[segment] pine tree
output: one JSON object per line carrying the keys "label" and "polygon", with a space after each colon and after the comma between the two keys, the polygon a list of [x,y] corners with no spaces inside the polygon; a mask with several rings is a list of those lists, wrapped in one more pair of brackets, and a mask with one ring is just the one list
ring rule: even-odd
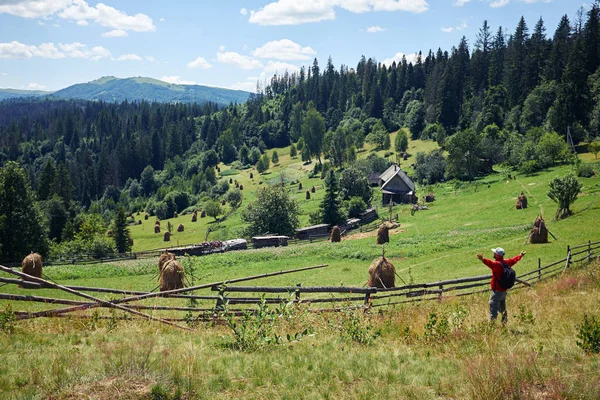
{"label": "pine tree", "polygon": [[46,200],[51,198],[55,191],[55,184],[57,171],[51,158],[47,160],[41,172],[38,185],[37,196],[39,200]]}
{"label": "pine tree", "polygon": [[320,211],[322,222],[331,226],[343,223],[346,219],[340,208],[341,202],[339,196],[339,182],[333,170],[330,170],[325,180],[325,194],[320,206]]}
{"label": "pine tree", "polygon": [[584,37],[584,47],[586,59],[586,65],[588,73],[591,74],[595,72],[600,66],[600,5],[597,0],[591,7],[587,14],[588,18],[585,24],[583,33]]}
{"label": "pine tree", "polygon": [[117,209],[114,220],[114,239],[116,248],[119,253],[125,253],[131,251],[130,239],[130,235],[129,230],[127,224],[127,218],[123,206],[119,206]]}
{"label": "pine tree", "polygon": [[44,225],[42,215],[38,206],[34,199],[34,194],[25,172],[16,162],[8,162],[0,171],[0,223],[0,243],[2,244],[0,258],[5,261],[19,261],[24,257],[32,252],[37,252],[43,255],[47,254],[48,246],[46,229]]}
{"label": "pine tree", "polygon": [[552,80],[561,81],[564,70],[568,61],[568,57],[570,46],[570,36],[571,28],[568,16],[564,15],[561,19],[553,37],[549,60],[547,67],[546,76],[547,80]]}
{"label": "pine tree", "polygon": [[526,67],[528,35],[528,29],[524,17],[521,18],[514,33],[509,40],[506,52],[504,85],[507,89],[509,97],[509,105],[511,108],[517,105],[524,100],[526,96],[530,91],[529,84],[525,71]]}
{"label": "pine tree", "polygon": [[489,79],[489,86],[497,86],[503,82],[506,46],[504,38],[504,33],[502,27],[499,27],[496,35],[492,43],[491,55],[490,56]]}

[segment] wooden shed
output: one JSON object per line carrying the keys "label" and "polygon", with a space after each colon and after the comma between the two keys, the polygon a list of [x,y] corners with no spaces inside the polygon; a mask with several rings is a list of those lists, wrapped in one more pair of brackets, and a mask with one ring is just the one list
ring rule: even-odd
{"label": "wooden shed", "polygon": [[248,248],[247,240],[243,239],[231,239],[233,240],[228,240],[223,242],[223,248],[225,251],[238,250],[244,250]]}
{"label": "wooden shed", "polygon": [[376,209],[372,208],[371,209],[367,209],[366,211],[359,215],[360,221],[361,224],[365,224],[369,223],[373,221],[377,218],[377,213]]}
{"label": "wooden shed", "polygon": [[312,238],[324,237],[328,236],[328,224],[319,224],[311,226],[303,228],[296,229],[296,237],[300,240],[308,240]]}
{"label": "wooden shed", "polygon": [[379,183],[382,194],[382,205],[387,205],[391,202],[396,204],[407,203],[416,203],[417,199],[414,183],[398,165],[392,165],[383,173],[379,176]]}
{"label": "wooden shed", "polygon": [[289,237],[285,236],[277,236],[268,236],[252,237],[253,248],[271,247],[287,246]]}

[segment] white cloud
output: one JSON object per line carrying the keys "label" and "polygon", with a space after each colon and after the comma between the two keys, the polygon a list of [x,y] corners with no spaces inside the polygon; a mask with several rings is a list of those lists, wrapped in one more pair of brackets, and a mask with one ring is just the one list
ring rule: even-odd
{"label": "white cloud", "polygon": [[270,73],[273,74],[283,75],[287,71],[290,73],[299,72],[300,68],[295,65],[283,62],[278,61],[274,62],[275,61],[269,61],[265,67],[263,72],[266,74]]}
{"label": "white cloud", "polygon": [[156,29],[151,18],[145,14],[139,13],[134,15],[130,15],[99,2],[96,6],[91,6],[84,0],[0,0],[0,14],[6,13],[26,18],[32,18],[45,17],[56,14],[61,18],[77,21],[80,26],[88,21],[93,21],[102,26],[117,29],[131,30],[140,32],[151,31],[155,31]]}
{"label": "white cloud", "polygon": [[446,33],[449,33],[455,31],[453,30],[460,31],[464,30],[468,28],[468,26],[467,22],[463,21],[460,25],[453,27],[442,27],[441,30]]}
{"label": "white cloud", "polygon": [[415,13],[421,13],[427,11],[428,7],[426,0],[308,0],[304,1],[288,0],[279,0],[270,3],[258,11],[252,10],[250,14],[249,22],[264,25],[293,25],[335,19],[335,8],[338,7],[354,13],[362,13],[374,11],[405,11]]}
{"label": "white cloud", "polygon": [[237,90],[241,90],[251,92],[255,92],[256,90],[257,85],[258,77],[248,77],[245,81],[233,83],[230,87],[230,89]]}
{"label": "white cloud", "polygon": [[495,8],[502,7],[508,4],[509,4],[510,0],[494,0],[494,1],[490,3],[490,7]]}
{"label": "white cloud", "polygon": [[79,20],[78,22],[77,20],[77,25],[82,26],[87,26],[90,24],[85,20]]}
{"label": "white cloud", "polygon": [[139,32],[153,31],[157,30],[149,16],[140,13],[133,15],[128,15],[121,11],[99,2],[95,7],[90,6],[85,0],[74,0],[73,4],[66,8],[58,15],[62,18],[74,20],[92,20],[101,26],[116,29],[131,30]]}
{"label": "white cloud", "polygon": [[219,48],[219,51],[222,52],[225,50],[225,46],[223,45],[222,44]]}
{"label": "white cloud", "polygon": [[40,21],[38,21],[38,25],[40,26],[44,26],[46,24],[44,22]]}
{"label": "white cloud", "polygon": [[194,81],[190,81],[182,80],[181,81],[180,76],[164,76],[159,80],[172,84],[190,85],[194,85],[198,84]]}
{"label": "white cloud", "polygon": [[457,7],[461,7],[465,5],[465,4],[470,2],[472,0],[457,0],[452,4]]}
{"label": "white cloud", "polygon": [[34,82],[32,82],[28,84],[27,89],[32,90],[43,90],[47,89],[47,86],[42,85]]}
{"label": "white cloud", "polygon": [[152,56],[145,56],[145,59],[150,62],[157,63],[156,59]]}
{"label": "white cloud", "polygon": [[240,14],[245,16],[246,15],[248,14],[248,10],[246,8],[242,8],[240,11]]}
{"label": "white cloud", "polygon": [[160,22],[164,22],[165,20],[165,18],[160,18],[159,20]]}
{"label": "white cloud", "polygon": [[142,61],[142,58],[139,56],[135,54],[129,53],[131,54],[123,54],[116,58],[117,61]]}
{"label": "white cloud", "polygon": [[59,43],[59,48],[69,57],[73,58],[77,58],[90,59],[96,61],[105,58],[112,58],[111,52],[101,46],[96,46],[90,49],[89,49],[87,45],[76,42],[68,44]]}
{"label": "white cloud", "polygon": [[217,52],[217,60],[222,63],[235,65],[243,69],[252,69],[259,68],[263,67],[262,63],[255,59],[245,56],[239,54],[234,52]]}
{"label": "white cloud", "polygon": [[382,63],[383,64],[387,66],[391,66],[394,61],[398,64],[401,63],[403,56],[406,57],[407,62],[410,63],[415,63],[417,59],[418,55],[418,54],[415,53],[411,54],[407,54],[403,53],[399,52],[401,53],[396,53],[393,57],[383,60]]}
{"label": "white cloud", "polygon": [[125,30],[119,29],[115,30],[113,30],[106,32],[101,35],[103,37],[124,37],[128,36],[128,34]]}
{"label": "white cloud", "polygon": [[315,55],[317,52],[308,46],[304,47],[288,39],[281,39],[283,40],[269,42],[254,50],[252,54],[256,57],[261,58],[272,58],[282,60],[307,60],[312,58],[311,56]]}
{"label": "white cloud", "polygon": [[36,18],[51,15],[65,8],[73,3],[73,0],[2,0],[0,3],[0,14],[5,13],[27,18]]}
{"label": "white cloud", "polygon": [[213,66],[209,63],[208,63],[206,59],[202,57],[198,57],[193,61],[188,63],[187,66],[189,68],[195,68],[208,69],[212,67]]}
{"label": "white cloud", "polygon": [[367,27],[367,32],[372,33],[382,32],[386,30],[387,29],[382,28],[379,26],[372,26],[368,28]]}
{"label": "white cloud", "polygon": [[442,26],[441,31],[442,31],[446,33],[449,33],[453,31],[454,29],[453,27],[443,28]]}
{"label": "white cloud", "polygon": [[17,41],[14,41],[9,43],[0,43],[0,58],[11,59],[26,59],[34,57],[38,57],[56,59],[65,57],[65,54],[58,50],[53,43],[43,43],[39,46],[31,45],[26,45]]}

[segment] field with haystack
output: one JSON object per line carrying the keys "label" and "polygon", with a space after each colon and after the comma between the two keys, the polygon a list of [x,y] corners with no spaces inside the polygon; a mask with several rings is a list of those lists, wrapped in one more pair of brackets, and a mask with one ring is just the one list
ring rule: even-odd
{"label": "field with haystack", "polygon": [[[153,297],[139,302],[138,312],[175,322],[180,328],[142,319],[121,309],[93,308],[53,318],[17,319],[31,313],[68,306],[0,299],[0,398],[112,399],[239,398],[412,398],[502,399],[507,398],[596,399],[600,389],[600,357],[581,344],[593,339],[600,315],[600,265],[596,260],[588,265],[574,264],[572,268],[534,286],[511,290],[508,299],[509,322],[506,327],[487,323],[488,291],[468,296],[363,309],[361,301],[341,301],[319,308],[308,302],[295,302],[295,292],[276,294],[285,301],[275,304],[265,301],[233,306],[223,294],[228,286],[194,292],[196,297],[167,298]],[[271,276],[243,285],[267,287],[376,287],[382,288],[486,275],[490,271],[474,257],[479,252],[491,258],[490,248],[503,246],[510,257],[525,249],[527,256],[515,266],[519,276],[566,257],[567,247],[600,241],[600,177],[582,179],[583,189],[568,218],[552,221],[557,205],[546,196],[550,179],[566,174],[572,167],[563,165],[532,176],[519,175],[510,180],[500,171],[470,183],[449,183],[419,188],[421,193],[436,193],[427,209],[412,213],[410,205],[395,205],[390,213],[399,217],[391,224],[388,207],[382,207],[371,231],[335,232],[318,242],[297,242],[284,247],[228,252],[198,257],[174,256],[164,253],[141,259],[93,265],[43,265],[43,279],[64,286],[120,289],[130,294],[94,293],[102,301],[114,301],[138,292],[162,291],[326,264],[322,268]],[[186,214],[156,223],[156,217],[139,217],[143,224],[130,226],[137,249],[166,247],[164,237],[168,225],[186,229],[172,229],[171,245],[202,241],[212,218]],[[294,182],[295,196],[306,202],[301,207],[314,208],[323,196],[322,181],[301,177],[302,189]],[[57,298],[57,289],[30,289],[5,284],[0,294]],[[232,213],[217,233],[231,237],[235,232],[239,210]],[[261,183],[248,175],[244,180],[246,202]],[[66,301],[83,301],[74,294],[64,293],[59,297]],[[527,207],[514,207],[521,193],[527,197]],[[306,188],[316,188],[307,202]],[[38,265],[32,260],[27,260],[28,269]],[[327,299],[333,295],[323,293],[316,298]],[[228,312],[234,309],[253,313]]]}

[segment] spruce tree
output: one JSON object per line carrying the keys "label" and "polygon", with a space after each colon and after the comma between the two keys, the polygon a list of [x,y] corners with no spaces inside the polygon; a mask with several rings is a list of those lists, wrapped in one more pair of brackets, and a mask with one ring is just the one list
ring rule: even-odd
{"label": "spruce tree", "polygon": [[124,207],[120,205],[117,209],[114,220],[114,239],[116,248],[119,253],[125,253],[131,251],[130,239],[130,235],[129,230],[127,224],[127,219]]}
{"label": "spruce tree", "polygon": [[341,204],[339,191],[340,191],[338,180],[333,170],[330,170],[325,180],[325,194],[320,206],[320,211],[322,222],[329,225],[337,225],[343,223],[346,219],[341,209],[340,204]]}

